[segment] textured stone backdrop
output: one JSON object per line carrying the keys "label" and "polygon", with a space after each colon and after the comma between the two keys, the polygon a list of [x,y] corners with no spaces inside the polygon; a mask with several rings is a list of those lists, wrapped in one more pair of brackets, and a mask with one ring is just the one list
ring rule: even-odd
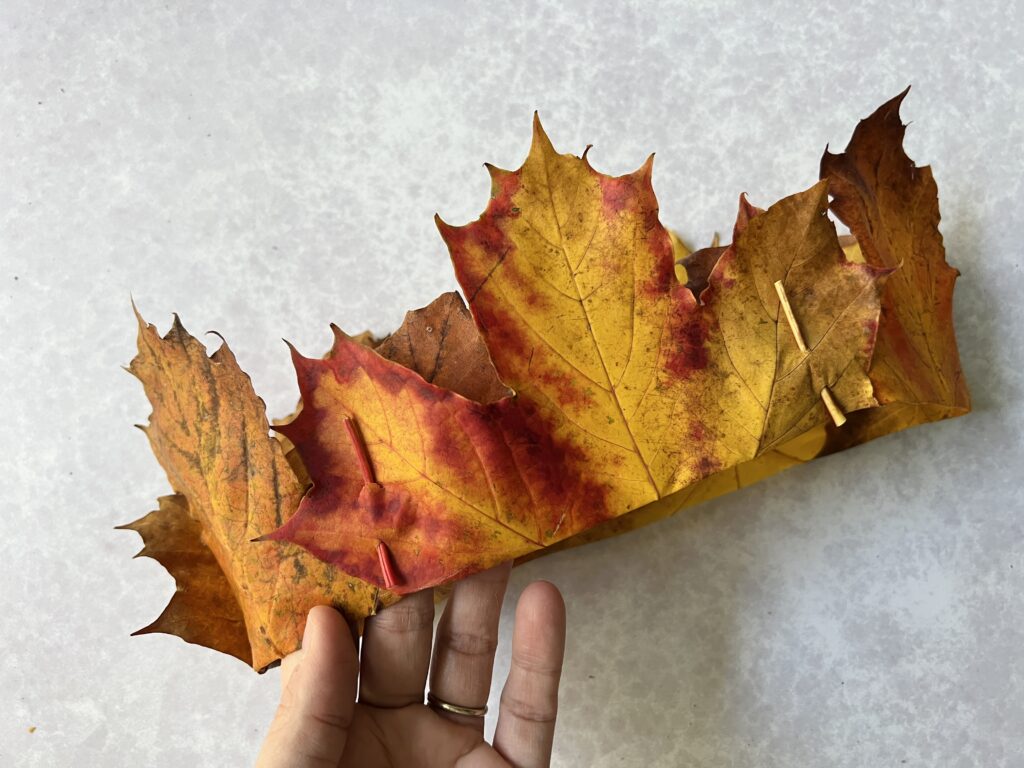
{"label": "textured stone backdrop", "polygon": [[[131,358],[135,334],[128,296],[164,330],[175,310],[192,331],[220,330],[275,415],[289,411],[297,394],[282,336],[313,353],[329,344],[328,323],[383,332],[454,283],[432,214],[460,224],[482,211],[490,188],[482,161],[516,168],[528,149],[531,112],[538,108],[557,147],[578,152],[590,142],[595,166],[621,174],[656,150],[655,179],[664,221],[698,244],[731,226],[739,191],[761,206],[812,184],[824,144],[843,147],[857,119],[912,82],[904,111],[911,157],[936,168],[949,260],[964,272],[957,293],[957,330],[977,413],[957,421],[922,428],[817,462],[630,536],[533,562],[514,574],[512,593],[537,576],[556,581],[568,598],[570,631],[555,762],[559,766],[1019,766],[1024,764],[1024,506],[1017,473],[1022,463],[1021,147],[1024,142],[1024,12],[1019,1],[833,4],[816,2],[450,3],[4,1],[0,13],[0,764],[20,766],[231,766],[251,763],[277,699],[277,672],[259,677],[233,659],[162,636],[127,637],[163,609],[174,583],[154,561],[131,561],[139,540],[111,527],[144,514],[169,487],[133,424],[149,411],[138,383],[118,369]],[[510,626],[505,624],[497,669],[505,674]]]}

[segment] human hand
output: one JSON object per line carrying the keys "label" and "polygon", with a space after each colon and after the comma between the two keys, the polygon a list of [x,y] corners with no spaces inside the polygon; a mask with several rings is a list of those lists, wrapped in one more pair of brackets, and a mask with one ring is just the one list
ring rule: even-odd
{"label": "human hand", "polygon": [[[257,768],[507,768],[529,768],[549,766],[565,637],[565,607],[558,589],[548,582],[534,582],[523,591],[516,609],[510,671],[502,693],[493,746],[484,741],[484,718],[446,711],[437,700],[471,709],[483,709],[489,694],[501,607],[511,567],[507,563],[456,583],[433,638],[434,598],[432,589],[413,594],[367,620],[359,655],[341,614],[326,606],[314,608],[308,616],[302,648],[282,661],[282,698],[258,759]],[[433,705],[423,704],[429,669]]]}

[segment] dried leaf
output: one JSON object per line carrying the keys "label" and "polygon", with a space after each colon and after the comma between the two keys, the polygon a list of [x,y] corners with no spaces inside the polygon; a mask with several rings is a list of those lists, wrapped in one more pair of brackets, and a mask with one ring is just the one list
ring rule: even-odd
{"label": "dried leaf", "polygon": [[[751,461],[710,477],[685,490],[585,532],[539,554],[595,541],[639,527],[721,494],[747,486],[797,464],[915,425],[966,414],[970,409],[970,400],[959,362],[952,321],[953,284],[958,272],[946,263],[939,226],[937,190],[929,167],[917,168],[903,150],[904,127],[898,111],[906,90],[860,123],[843,155],[824,154],[821,177],[829,180],[833,211],[855,233],[838,238],[848,260],[896,270],[884,283],[878,340],[869,372],[880,406],[851,413],[845,426],[823,425]],[[717,258],[709,248],[686,257],[695,261]]]}
{"label": "dried leaf", "polygon": [[220,650],[252,665],[252,653],[242,610],[223,571],[209,547],[202,541],[202,526],[189,514],[187,501],[182,494],[159,497],[157,510],[134,522],[118,528],[137,531],[143,539],[144,549],[137,555],[154,558],[169,571],[176,581],[176,591],[168,605],[156,620],[133,634],[137,635],[157,632],[176,635],[189,642]]}
{"label": "dried leaf", "polygon": [[876,357],[869,374],[881,407],[857,416],[846,429],[830,434],[829,450],[836,450],[914,425],[960,415],[970,411],[970,399],[961,368],[953,327],[952,296],[958,271],[946,263],[939,223],[938,192],[929,166],[917,168],[902,148],[905,129],[898,110],[909,88],[859,123],[844,153],[836,155],[826,151],[821,162],[821,177],[828,180],[833,198],[831,209],[851,229],[868,264],[897,269],[884,291]]}
{"label": "dried leaf", "polygon": [[[177,495],[174,502],[162,502],[159,511],[128,526],[142,533],[147,549],[174,574],[179,589],[165,613],[146,630],[169,632],[242,658],[259,670],[299,647],[305,612],[318,603],[334,604],[353,617],[371,613],[379,589],[345,574],[294,546],[278,543],[251,543],[253,539],[276,528],[296,510],[303,488],[286,461],[280,444],[270,436],[263,405],[225,343],[210,357],[201,343],[187,333],[177,318],[164,339],[139,317],[139,353],[132,362],[129,371],[139,378],[154,409],[145,432]],[[248,653],[238,637],[237,616],[243,616]],[[223,621],[212,621],[207,613],[216,605]],[[395,598],[383,593],[381,603]]]}
{"label": "dried leaf", "polygon": [[417,373],[427,381],[481,403],[493,402],[509,395],[509,389],[499,380],[486,348],[459,294],[451,292],[441,296],[425,308],[409,312],[399,330],[382,341],[376,348],[378,354]]}

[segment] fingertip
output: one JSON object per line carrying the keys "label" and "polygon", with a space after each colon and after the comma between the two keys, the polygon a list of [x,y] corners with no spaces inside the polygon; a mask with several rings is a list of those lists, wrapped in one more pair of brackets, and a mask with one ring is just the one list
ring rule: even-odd
{"label": "fingertip", "polygon": [[530,594],[536,593],[539,599],[551,600],[561,604],[564,608],[564,600],[560,591],[556,585],[548,580],[541,579],[534,581],[527,585],[523,592],[523,596]]}
{"label": "fingertip", "polygon": [[566,642],[566,609],[563,597],[555,585],[546,581],[534,581],[524,589],[517,604],[512,648],[513,664],[517,657],[529,664],[535,663],[542,667],[553,670],[561,667]]}
{"label": "fingertip", "polygon": [[565,622],[566,610],[564,599],[559,589],[551,582],[544,580],[539,580],[531,583],[522,591],[516,612],[516,621],[524,620],[528,621],[542,619],[551,621],[564,627]]}
{"label": "fingertip", "polygon": [[334,666],[348,667],[353,662],[355,653],[350,631],[344,617],[336,610],[329,606],[321,605],[311,609],[308,615],[302,641],[302,648],[308,656],[314,657],[317,663],[324,663]]}
{"label": "fingertip", "polygon": [[335,609],[325,605],[319,605],[313,607],[308,613],[305,627],[303,632],[302,647],[307,647],[310,642],[321,642],[326,634],[337,629],[339,625],[344,623],[342,617]]}

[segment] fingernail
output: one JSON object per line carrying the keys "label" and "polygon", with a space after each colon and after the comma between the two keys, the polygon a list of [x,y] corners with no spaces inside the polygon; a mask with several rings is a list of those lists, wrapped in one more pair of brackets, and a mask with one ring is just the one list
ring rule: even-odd
{"label": "fingernail", "polygon": [[313,611],[311,610],[307,615],[306,622],[304,628],[300,647],[306,647],[309,639],[311,637],[310,630],[311,625],[313,622]]}

